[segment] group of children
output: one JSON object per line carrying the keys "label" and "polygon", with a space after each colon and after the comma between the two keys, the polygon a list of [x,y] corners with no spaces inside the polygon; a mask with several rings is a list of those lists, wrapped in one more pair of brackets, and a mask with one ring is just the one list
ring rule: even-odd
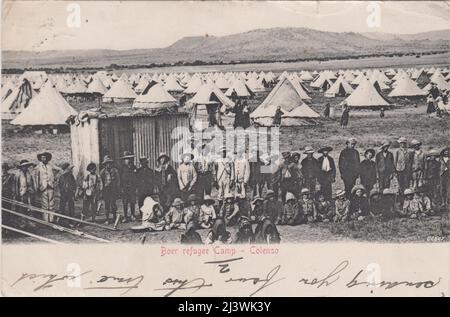
{"label": "group of children", "polygon": [[[280,242],[280,235],[276,225],[286,225],[293,226],[310,223],[323,222],[343,222],[353,220],[363,220],[368,218],[389,219],[397,216],[418,219],[434,215],[431,199],[427,196],[422,188],[416,190],[409,188],[404,192],[403,204],[397,209],[396,193],[389,189],[379,190],[375,188],[368,193],[362,184],[356,184],[349,194],[340,189],[330,202],[322,193],[312,193],[308,188],[303,188],[297,198],[295,194],[288,191],[284,204],[275,197],[275,192],[269,189],[263,197],[256,196],[247,207],[245,199],[240,199],[228,195],[221,204],[207,194],[202,200],[194,194],[190,195],[185,202],[179,196],[172,203],[168,211],[164,213],[163,208],[151,197],[147,197],[141,209],[143,213],[143,225],[134,228],[156,231],[160,231],[176,229],[185,230],[180,239],[182,243],[203,243],[202,238],[196,229],[211,229],[207,235],[204,243],[208,244],[223,243],[275,243]],[[232,226],[237,226],[237,232],[234,238],[226,228]]]}

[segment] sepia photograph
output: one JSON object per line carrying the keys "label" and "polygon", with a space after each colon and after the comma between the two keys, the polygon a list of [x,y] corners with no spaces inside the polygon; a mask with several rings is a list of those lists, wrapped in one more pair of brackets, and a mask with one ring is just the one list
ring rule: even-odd
{"label": "sepia photograph", "polygon": [[[430,244],[447,249],[450,235],[449,202],[450,162],[449,131],[450,101],[450,6],[444,1],[45,1],[2,1],[1,79],[1,158],[2,168],[1,247],[13,251],[76,245],[83,247],[114,245],[112,251],[127,245],[154,248],[160,258],[185,250],[215,250],[210,254],[237,258],[242,253],[277,255],[285,247],[312,245],[327,248],[339,245],[349,250],[356,244],[394,247],[416,244],[425,249]],[[4,254],[3,261],[12,267],[16,261]],[[448,280],[449,258],[443,265]],[[347,267],[341,259],[337,268]],[[391,258],[398,271],[402,267]],[[195,249],[181,249],[192,244]]]}

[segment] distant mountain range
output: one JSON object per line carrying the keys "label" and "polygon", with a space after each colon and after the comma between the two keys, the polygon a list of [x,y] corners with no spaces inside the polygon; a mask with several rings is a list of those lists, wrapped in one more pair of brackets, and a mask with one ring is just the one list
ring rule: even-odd
{"label": "distant mountain range", "polygon": [[450,50],[450,30],[445,30],[414,34],[404,34],[337,32],[327,32],[304,28],[271,28],[267,29],[258,29],[242,33],[224,36],[208,36],[184,37],[166,48],[148,49],[118,50],[69,50],[36,52],[30,51],[2,51],[3,58],[2,63],[3,68],[33,68],[80,67],[104,67],[112,64],[121,65],[145,65],[166,63],[221,62],[227,63],[231,62],[280,61],[306,59],[329,58],[341,58],[365,55],[380,55],[400,53],[404,54]]}

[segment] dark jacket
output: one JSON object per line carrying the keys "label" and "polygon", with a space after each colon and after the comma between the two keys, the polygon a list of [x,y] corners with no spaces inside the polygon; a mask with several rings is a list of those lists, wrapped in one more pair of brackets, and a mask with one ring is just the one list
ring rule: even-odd
{"label": "dark jacket", "polygon": [[136,173],[137,187],[138,191],[141,192],[149,193],[153,193],[155,185],[156,177],[154,171],[147,166],[143,166],[139,168],[138,168]]}
{"label": "dark jacket", "polygon": [[393,154],[389,150],[386,154],[386,158],[384,155],[382,151],[376,154],[375,159],[377,171],[378,175],[384,175],[389,176],[393,174],[395,169],[394,168],[394,158]]}
{"label": "dark jacket", "polygon": [[58,182],[58,186],[60,193],[60,194],[65,195],[75,196],[77,185],[75,178],[72,172],[70,171],[65,171],[64,173],[60,175]]}
{"label": "dark jacket", "polygon": [[122,189],[123,188],[136,188],[136,182],[137,184],[136,177],[136,167],[132,164],[128,165],[126,165],[122,166],[120,177],[120,181]]}
{"label": "dark jacket", "polygon": [[319,165],[318,160],[313,157],[313,158],[310,159],[306,158],[301,161],[301,172],[304,178],[307,179],[316,179],[319,175]]}
{"label": "dark jacket", "polygon": [[359,171],[360,157],[359,153],[356,149],[346,148],[341,151],[339,158],[339,167],[340,173],[342,178],[349,179],[356,179],[359,175]]}
{"label": "dark jacket", "polygon": [[376,183],[377,179],[376,163],[374,161],[365,159],[360,163],[360,170],[359,175],[360,173],[361,184],[365,186],[365,185],[369,185],[373,186]]}

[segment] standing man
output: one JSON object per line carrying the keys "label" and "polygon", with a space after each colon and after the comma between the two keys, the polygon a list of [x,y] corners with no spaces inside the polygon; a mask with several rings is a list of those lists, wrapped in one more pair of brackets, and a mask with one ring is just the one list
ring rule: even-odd
{"label": "standing man", "polygon": [[[123,202],[124,218],[123,222],[125,223],[136,219],[135,211],[136,197],[136,173],[137,169],[132,160],[135,156],[129,151],[125,151],[121,159],[123,160],[123,165],[121,171],[120,179],[122,202]],[[128,215],[128,205],[130,207],[131,219]]]}
{"label": "standing man", "polygon": [[157,181],[159,196],[159,201],[164,210],[164,213],[168,211],[173,201],[179,193],[177,177],[177,174],[173,167],[170,164],[170,158],[166,153],[161,153],[157,160],[158,164],[155,171],[157,176]]}
{"label": "standing man", "polygon": [[139,212],[142,213],[140,209],[143,205],[145,198],[154,194],[156,176],[153,170],[149,168],[148,163],[148,159],[145,157],[141,157],[139,160],[140,166],[137,170],[137,175],[136,173],[137,181],[137,192]]}
{"label": "standing man", "polygon": [[349,120],[349,115],[350,109],[346,103],[343,105],[343,109],[340,121],[340,124],[341,128],[346,128],[348,124]]}
{"label": "standing man", "polygon": [[365,158],[361,161],[360,166],[360,173],[359,171],[361,183],[364,187],[367,190],[365,191],[370,193],[374,186],[377,182],[377,169],[376,162],[372,160],[375,156],[375,149],[367,149],[364,154]]}
{"label": "standing man", "polygon": [[442,206],[446,211],[448,208],[448,202],[450,193],[449,192],[450,186],[449,188],[450,178],[450,159],[449,161],[450,153],[450,148],[446,146],[441,152],[441,157],[440,180],[440,184],[442,204]]}
{"label": "standing man", "polygon": [[360,162],[360,157],[359,153],[355,148],[357,142],[355,138],[349,138],[346,143],[346,147],[341,152],[339,158],[339,168],[341,177],[344,183],[346,197],[349,198],[352,190],[355,184],[356,180],[359,176]]}
{"label": "standing man", "polygon": [[[291,166],[290,167],[291,161],[291,153],[288,151],[284,151],[286,152],[282,152],[282,157],[283,161],[280,165],[278,173],[279,182],[279,186],[281,193],[281,199],[284,204],[285,201],[287,192],[292,190],[292,188],[294,184],[294,175],[292,175]],[[278,194],[275,196],[277,201]]]}
{"label": "standing man", "polygon": [[276,112],[275,112],[272,125],[273,126],[277,127],[281,126],[282,115],[285,113],[282,111],[280,106],[277,106]]}
{"label": "standing man", "polygon": [[192,193],[193,189],[196,184],[197,180],[197,173],[192,162],[194,155],[190,153],[184,153],[181,157],[182,163],[178,166],[177,176],[179,187],[180,192],[181,191],[182,198],[185,202]]}
{"label": "standing man", "polygon": [[232,189],[234,189],[235,173],[234,163],[227,157],[227,152],[225,146],[222,150],[222,158],[217,161],[215,166],[215,170],[216,180],[215,180],[218,192],[219,207],[221,207],[225,196],[232,194]]}
{"label": "standing man", "polygon": [[384,188],[390,188],[390,183],[394,173],[394,158],[393,153],[389,151],[390,143],[389,141],[385,141],[381,147],[381,151],[376,154],[375,160],[377,169],[377,173],[379,185],[379,189],[380,193]]}
{"label": "standing man", "polygon": [[422,143],[417,140],[413,139],[411,142],[411,146],[413,149],[411,156],[411,168],[412,172],[411,179],[411,188],[417,189],[423,185],[423,181],[425,166],[425,153],[422,151],[421,146]]}
{"label": "standing man", "polygon": [[403,204],[403,196],[405,189],[409,187],[410,180],[411,174],[411,156],[409,151],[407,147],[407,140],[405,137],[401,137],[397,140],[400,146],[398,150],[394,154],[394,166],[399,186],[399,193],[400,203]]}
{"label": "standing man", "polygon": [[329,153],[333,150],[331,146],[326,146],[319,149],[318,153],[321,153],[323,155],[318,159],[319,171],[318,176],[318,180],[320,185],[321,191],[327,201],[332,201],[332,185],[335,181],[336,174],[336,170],[335,163],[332,157],[329,156]]}
{"label": "standing man", "polygon": [[[15,176],[14,183],[14,187],[13,194],[18,201],[25,204],[32,205],[34,204],[34,196],[36,193],[36,186],[35,181],[29,169],[33,164],[27,160],[21,160],[18,166],[18,172]],[[28,208],[23,207],[18,209],[22,211],[21,212],[25,214],[29,212]]]}
{"label": "standing man", "polygon": [[97,205],[98,199],[103,187],[102,181],[100,177],[97,173],[97,169],[96,164],[91,162],[86,166],[87,174],[84,176],[82,185],[83,205],[83,211],[81,216],[81,220],[90,215],[92,218],[92,222],[95,222],[96,213],[97,209]]}
{"label": "standing man", "polygon": [[[60,200],[59,211],[63,214],[71,217],[75,217],[75,212],[74,203],[77,186],[75,178],[72,172],[73,167],[68,163],[63,163],[61,167],[62,173],[59,178],[58,182],[58,186],[60,195]],[[70,224],[70,221],[63,221],[69,224]],[[67,214],[66,211],[66,205],[67,207]]]}
{"label": "standing man", "polygon": [[239,148],[236,159],[234,163],[235,173],[235,197],[238,201],[246,198],[247,190],[246,191],[250,178],[250,164],[248,160],[245,156],[245,150]]}
{"label": "standing man", "polygon": [[252,193],[253,197],[257,196],[262,197],[262,193],[265,181],[264,174],[261,170],[264,165],[261,159],[260,152],[256,146],[251,152],[250,163],[250,178],[249,182],[252,189]]}
{"label": "standing man", "polygon": [[311,194],[314,194],[316,191],[316,183],[318,176],[320,167],[318,161],[313,157],[314,152],[313,148],[309,146],[306,146],[304,152],[307,156],[301,162],[301,172],[303,176],[304,180],[303,187],[308,188]]}
{"label": "standing man", "polygon": [[[50,163],[52,158],[52,154],[48,152],[38,153],[37,158],[40,163],[37,165],[35,177],[36,177],[36,183],[40,206],[43,209],[48,210],[53,212],[55,208],[55,202],[54,191],[56,184],[56,176],[54,172],[59,170]],[[44,214],[43,217],[48,222],[52,222],[55,220],[53,215],[49,214]]]}
{"label": "standing man", "polygon": [[204,144],[203,143],[201,155],[198,160],[195,164],[195,166],[197,173],[197,180],[196,185],[199,199],[203,199],[204,195],[211,195],[213,180],[214,182],[214,165],[209,156],[210,154],[208,145]]}
{"label": "standing man", "polygon": [[[10,166],[6,163],[2,163],[2,197],[4,198],[11,199],[11,200],[15,199],[14,190],[14,175],[10,173],[9,174]],[[12,204],[9,202],[2,202],[2,206],[8,209],[12,210]]]}
{"label": "standing man", "polygon": [[[102,193],[103,199],[105,203],[105,210],[106,224],[110,224],[115,222],[117,215],[117,207],[116,203],[120,190],[120,178],[118,170],[113,166],[113,161],[107,154],[102,162],[103,168],[100,172],[100,176],[102,181],[103,186]],[[110,221],[109,216],[112,212],[112,221]]]}

